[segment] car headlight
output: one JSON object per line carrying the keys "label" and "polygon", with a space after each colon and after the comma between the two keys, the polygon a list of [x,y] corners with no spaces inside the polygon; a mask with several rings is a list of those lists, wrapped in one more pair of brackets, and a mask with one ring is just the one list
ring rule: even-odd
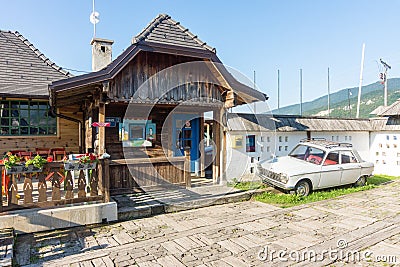
{"label": "car headlight", "polygon": [[283,183],[287,183],[289,179],[288,175],[284,173],[281,173],[280,176],[280,181]]}

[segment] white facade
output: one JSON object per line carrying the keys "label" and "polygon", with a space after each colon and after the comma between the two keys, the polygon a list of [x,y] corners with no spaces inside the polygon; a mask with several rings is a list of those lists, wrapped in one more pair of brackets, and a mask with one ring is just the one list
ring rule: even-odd
{"label": "white facade", "polygon": [[[303,131],[293,131],[291,132],[229,132],[227,135],[228,144],[227,155],[228,162],[227,167],[227,180],[232,181],[233,179],[242,180],[248,180],[257,179],[254,175],[257,161],[270,159],[275,155],[278,157],[286,156],[300,140],[307,138],[307,132]],[[370,161],[375,164],[375,169],[374,173],[379,174],[395,175],[400,175],[400,132],[372,132],[366,131],[362,132],[358,131],[340,131],[336,132],[310,132],[311,138],[324,138],[330,141],[351,143],[358,152],[363,160]],[[254,152],[246,152],[246,136],[255,135],[256,143]],[[242,146],[234,146],[233,144],[237,138],[242,139]]]}
{"label": "white facade", "polygon": [[380,174],[385,174],[395,176],[400,176],[400,131],[383,131],[381,132],[372,132],[370,136],[370,161],[374,163],[375,167],[375,173]]}

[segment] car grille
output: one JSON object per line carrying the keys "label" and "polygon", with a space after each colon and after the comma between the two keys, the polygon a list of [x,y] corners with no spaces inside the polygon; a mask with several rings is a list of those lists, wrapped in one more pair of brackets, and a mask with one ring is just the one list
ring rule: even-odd
{"label": "car grille", "polygon": [[274,180],[279,181],[281,180],[281,176],[280,174],[269,170],[261,167],[260,165],[258,168],[259,173],[264,176],[269,177],[269,178]]}

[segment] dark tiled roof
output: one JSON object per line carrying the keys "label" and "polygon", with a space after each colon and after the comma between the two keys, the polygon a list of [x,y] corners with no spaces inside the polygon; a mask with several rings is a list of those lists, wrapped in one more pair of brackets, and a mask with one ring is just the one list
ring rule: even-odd
{"label": "dark tiled roof", "polygon": [[169,15],[165,14],[160,14],[143,29],[142,32],[132,39],[132,44],[138,43],[142,41],[167,44],[172,45],[192,48],[204,50],[208,50],[214,53],[216,52],[216,49],[211,47],[201,40],[178,22],[174,21]]}
{"label": "dark tiled roof", "polygon": [[25,38],[19,32],[3,31],[0,30],[0,96],[40,97],[44,97],[48,96],[48,85],[54,81],[74,76],[64,70],[46,57]]}

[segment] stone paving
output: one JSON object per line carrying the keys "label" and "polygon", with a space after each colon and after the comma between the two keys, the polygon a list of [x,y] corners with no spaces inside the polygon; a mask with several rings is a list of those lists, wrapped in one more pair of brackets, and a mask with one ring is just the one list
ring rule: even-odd
{"label": "stone paving", "polygon": [[18,236],[16,243],[16,254],[17,264],[24,266],[221,266],[324,266],[328,265],[385,266],[400,264],[400,180],[373,190],[356,193],[338,198],[284,209],[254,201],[227,204],[174,213],[98,226],[82,227],[66,230]]}

